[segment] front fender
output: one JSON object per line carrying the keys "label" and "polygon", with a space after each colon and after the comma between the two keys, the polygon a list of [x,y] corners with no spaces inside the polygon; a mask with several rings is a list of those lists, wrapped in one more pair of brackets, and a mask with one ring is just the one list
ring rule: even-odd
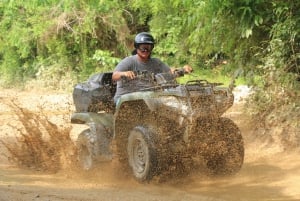
{"label": "front fender", "polygon": [[83,113],[73,113],[71,117],[71,123],[78,124],[88,124],[92,123],[104,125],[104,126],[109,128],[113,128],[113,114],[105,113],[97,113],[89,112],[85,112]]}
{"label": "front fender", "polygon": [[128,102],[144,100],[149,99],[155,97],[155,93],[152,91],[143,91],[139,92],[134,92],[122,95],[117,101],[116,104],[116,111],[118,111],[121,107],[124,104],[122,103]]}

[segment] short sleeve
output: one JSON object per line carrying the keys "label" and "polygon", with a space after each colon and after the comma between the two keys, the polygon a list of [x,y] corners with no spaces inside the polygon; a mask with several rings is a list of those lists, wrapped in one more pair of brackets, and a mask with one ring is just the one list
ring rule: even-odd
{"label": "short sleeve", "polygon": [[132,56],[128,56],[130,57],[127,57],[120,61],[116,67],[114,71],[127,71],[132,70],[131,67],[132,69],[133,63],[134,61]]}

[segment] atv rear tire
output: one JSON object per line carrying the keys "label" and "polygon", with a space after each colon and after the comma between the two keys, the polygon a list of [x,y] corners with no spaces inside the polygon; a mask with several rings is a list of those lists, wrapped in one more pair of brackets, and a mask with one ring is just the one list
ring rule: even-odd
{"label": "atv rear tire", "polygon": [[219,133],[219,139],[216,139],[216,146],[218,147],[213,149],[218,150],[219,153],[213,154],[208,158],[207,163],[207,167],[212,175],[231,175],[237,173],[241,169],[244,159],[244,146],[243,139],[241,133],[239,129],[233,121],[227,118],[220,118],[218,122],[217,129]]}
{"label": "atv rear tire", "polygon": [[85,170],[89,170],[94,166],[95,160],[94,146],[96,140],[92,133],[90,129],[86,129],[80,133],[77,140],[78,156],[79,165]]}
{"label": "atv rear tire", "polygon": [[137,180],[141,182],[150,180],[155,174],[157,165],[157,155],[155,149],[154,135],[155,133],[150,129],[146,127],[140,126],[136,126],[130,133],[128,139],[127,149],[128,157],[128,161],[131,168],[134,176]]}

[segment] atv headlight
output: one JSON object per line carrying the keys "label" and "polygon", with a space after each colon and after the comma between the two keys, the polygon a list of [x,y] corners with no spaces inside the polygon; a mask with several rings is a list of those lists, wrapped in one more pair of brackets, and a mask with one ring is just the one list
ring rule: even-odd
{"label": "atv headlight", "polygon": [[223,102],[228,99],[228,96],[227,91],[223,90],[217,90],[213,93],[215,94],[215,98],[216,102],[220,103]]}
{"label": "atv headlight", "polygon": [[161,99],[160,100],[161,104],[167,107],[171,110],[176,110],[180,113],[184,115],[187,115],[188,113],[188,109],[187,102],[177,97],[173,96],[163,96],[159,98]]}

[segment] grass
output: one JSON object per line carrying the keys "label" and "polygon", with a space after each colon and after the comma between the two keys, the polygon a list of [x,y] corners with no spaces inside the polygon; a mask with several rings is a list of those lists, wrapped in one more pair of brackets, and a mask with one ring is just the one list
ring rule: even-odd
{"label": "grass", "polygon": [[[215,69],[211,70],[212,69],[195,69],[193,73],[189,74],[187,74],[183,77],[177,79],[180,83],[184,83],[190,80],[200,79],[210,81],[208,82],[213,82],[222,83],[226,86],[227,86],[231,83],[233,75],[226,75],[219,70]],[[244,85],[246,84],[246,80],[242,77],[238,77],[235,81],[235,84],[238,85]]]}

